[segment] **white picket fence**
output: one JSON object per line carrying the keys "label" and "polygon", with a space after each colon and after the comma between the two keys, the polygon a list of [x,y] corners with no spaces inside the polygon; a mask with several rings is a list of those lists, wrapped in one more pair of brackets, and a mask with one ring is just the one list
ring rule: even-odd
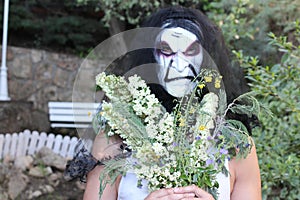
{"label": "white picket fence", "polygon": [[0,160],[7,157],[11,160],[14,160],[17,156],[33,155],[43,147],[47,147],[51,149],[56,153],[66,158],[71,159],[73,156],[73,152],[79,138],[74,137],[70,138],[69,136],[55,135],[51,133],[47,135],[45,132],[41,132],[25,130],[24,132],[9,134],[0,134]]}

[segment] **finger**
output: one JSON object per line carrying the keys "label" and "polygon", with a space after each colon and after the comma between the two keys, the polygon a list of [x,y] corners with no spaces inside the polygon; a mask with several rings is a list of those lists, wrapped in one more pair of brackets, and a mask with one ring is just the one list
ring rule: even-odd
{"label": "finger", "polygon": [[195,194],[193,193],[186,193],[182,194],[174,194],[168,195],[161,197],[154,197],[148,200],[176,200],[191,199],[189,198],[193,199],[195,196]]}
{"label": "finger", "polygon": [[161,198],[158,199],[161,200],[176,200],[191,199],[189,198],[193,199],[195,196],[195,194],[193,193],[185,193],[183,194],[173,194],[165,196]]}
{"label": "finger", "polygon": [[204,199],[212,200],[214,199],[213,196],[204,190],[194,185],[190,185],[192,186],[178,187],[180,188],[174,188],[174,193],[189,193],[193,192],[196,196]]}
{"label": "finger", "polygon": [[199,197],[193,196],[195,197],[185,197],[180,200],[214,200],[214,198],[210,199],[212,198],[206,197]]}
{"label": "finger", "polygon": [[154,198],[152,197],[154,197],[158,198],[173,194],[174,194],[173,188],[163,188],[165,189],[160,189],[152,192],[148,197]]}
{"label": "finger", "polygon": [[169,188],[171,189],[161,189],[153,192],[149,195],[147,197],[145,200],[157,200],[155,199],[164,200],[181,200],[185,198],[195,197],[195,194],[193,193],[183,193],[175,194],[173,190],[173,188]]}

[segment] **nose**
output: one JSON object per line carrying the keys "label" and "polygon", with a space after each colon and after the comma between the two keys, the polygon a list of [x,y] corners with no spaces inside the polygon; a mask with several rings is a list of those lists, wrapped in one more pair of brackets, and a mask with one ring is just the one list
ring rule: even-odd
{"label": "nose", "polygon": [[178,52],[174,55],[173,60],[171,67],[175,69],[179,72],[183,72],[185,69],[186,68],[188,67],[189,63],[185,60],[184,55],[180,52]]}

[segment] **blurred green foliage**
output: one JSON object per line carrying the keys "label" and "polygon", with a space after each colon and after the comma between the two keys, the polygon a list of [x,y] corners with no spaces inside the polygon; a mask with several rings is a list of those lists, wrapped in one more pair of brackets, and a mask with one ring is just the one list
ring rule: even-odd
{"label": "blurred green foliage", "polygon": [[[173,5],[193,6],[200,3],[196,0],[150,0],[146,1],[136,0],[125,1],[119,0],[98,0],[99,3],[96,9],[99,10],[106,10],[105,15],[103,19],[104,22],[108,23],[112,17],[117,18],[120,20],[125,21],[133,25],[137,25],[147,16],[148,16],[156,10],[163,7]],[[91,3],[96,1],[94,0],[77,0],[78,4],[83,5],[87,5]]]}
{"label": "blurred green foliage", "polygon": [[[10,0],[9,17],[9,25],[8,40],[9,45],[21,46],[46,49],[48,50],[78,54],[85,53],[91,48],[97,45],[109,36],[107,29],[104,26],[100,19],[103,17],[103,13],[95,11],[96,2],[86,5],[78,5],[76,1],[72,1],[66,0],[62,1],[58,0]],[[0,12],[3,12],[3,3],[0,8]],[[0,15],[0,19],[2,20],[3,15]]]}
{"label": "blurred green foliage", "polygon": [[251,90],[256,92],[258,100],[269,108],[274,116],[260,116],[261,127],[254,130],[253,135],[256,142],[257,150],[259,157],[259,163],[261,171],[263,195],[263,199],[279,200],[280,199],[291,200],[300,199],[300,193],[299,169],[300,163],[300,132],[299,128],[300,120],[300,45],[300,25],[298,20],[288,25],[294,25],[290,35],[294,38],[295,42],[289,42],[287,36],[277,36],[273,33],[268,33],[269,45],[276,47],[278,55],[282,58],[279,62],[272,65],[260,65],[257,57],[245,56],[242,51],[233,51],[237,58],[241,66],[245,69]]}
{"label": "blurred green foliage", "polygon": [[[104,18],[102,19],[107,25],[111,18],[116,18],[122,21],[126,21],[128,23],[133,25],[137,25],[141,23],[146,17],[160,8],[173,5],[179,5],[189,7],[195,7],[204,4],[199,2],[199,0],[150,0],[146,1],[136,0],[127,1],[117,0],[99,0],[99,9],[106,10]],[[78,2],[85,3],[93,1],[94,0],[78,0]],[[207,1],[202,1],[205,3]]]}
{"label": "blurred green foliage", "polygon": [[264,1],[248,0],[222,0],[217,2],[211,3],[207,11],[207,15],[222,29],[226,42],[233,54],[233,60],[237,61],[239,65],[243,67],[251,89],[257,93],[257,97],[259,101],[271,110],[272,116],[263,115],[259,116],[261,127],[254,129],[253,134],[256,144],[261,172],[262,184],[262,193],[263,199],[278,200],[284,199],[291,200],[300,199],[300,184],[299,180],[300,154],[300,130],[299,130],[300,118],[300,28],[299,24],[300,14],[299,10],[300,6],[300,2],[292,0],[282,1],[268,0]]}
{"label": "blurred green foliage", "polygon": [[276,1],[278,0],[221,0],[210,3],[206,13],[222,30],[226,43],[230,49],[243,49],[245,54],[253,56],[259,56],[261,62],[268,64],[280,61],[280,56],[278,56],[276,49],[272,46],[268,45],[268,39],[267,35],[269,31],[279,35],[281,34],[288,35],[292,27],[291,22],[295,21],[300,18],[300,1],[296,0]]}

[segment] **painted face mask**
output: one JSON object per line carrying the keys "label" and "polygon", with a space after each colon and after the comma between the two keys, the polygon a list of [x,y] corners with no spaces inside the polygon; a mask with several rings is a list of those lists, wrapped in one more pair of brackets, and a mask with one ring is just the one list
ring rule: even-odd
{"label": "painted face mask", "polygon": [[192,33],[180,27],[175,28],[170,28],[163,30],[161,34],[158,37],[156,45],[157,50],[155,55],[156,59],[160,66],[158,73],[158,78],[160,83],[165,89],[168,93],[176,97],[181,97],[191,92],[195,86],[197,82],[193,81],[198,74],[199,74],[201,65],[203,60],[203,51],[202,47],[195,34]]}

